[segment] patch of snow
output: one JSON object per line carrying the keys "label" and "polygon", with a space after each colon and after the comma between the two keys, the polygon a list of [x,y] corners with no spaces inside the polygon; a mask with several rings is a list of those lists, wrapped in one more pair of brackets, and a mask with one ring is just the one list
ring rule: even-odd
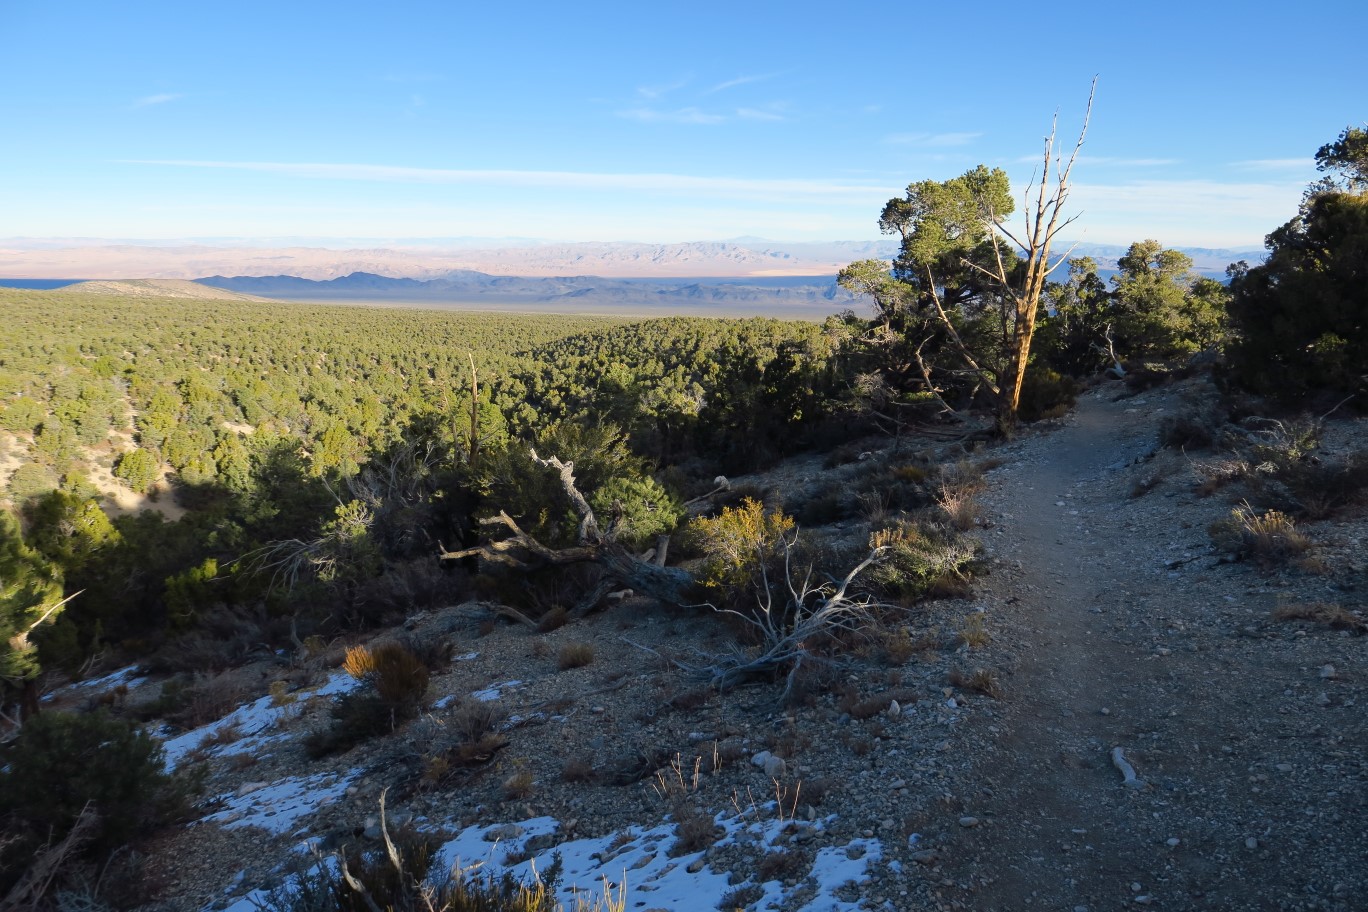
{"label": "patch of snow", "polygon": [[121,669],[99,678],[72,683],[44,695],[41,700],[48,702],[58,697],[82,694],[93,695],[109,692],[122,685],[130,689],[134,688],[146,681],[146,677],[137,677],[138,666],[134,665]]}
{"label": "patch of snow", "polygon": [[344,672],[335,672],[318,688],[298,692],[290,702],[277,704],[274,697],[268,695],[240,707],[221,719],[165,741],[164,746],[168,768],[174,769],[186,755],[209,739],[235,728],[239,736],[231,742],[214,748],[221,754],[258,753],[264,746],[289,736],[278,730],[281,723],[297,715],[300,710],[299,701],[312,696],[332,696],[352,690],[360,683]]}
{"label": "patch of snow", "polygon": [[869,868],[882,858],[882,846],[877,840],[855,839],[844,848],[826,847],[818,851],[810,876],[817,882],[818,897],[801,908],[806,912],[855,912],[860,908],[859,902],[845,902],[836,898],[835,891],[848,884],[866,882],[870,879]]}
{"label": "patch of snow", "polygon": [[341,798],[359,771],[353,770],[341,775],[326,773],[305,777],[288,777],[252,790],[220,796],[225,805],[224,809],[203,818],[201,822],[217,822],[230,829],[253,826],[280,836],[293,831],[300,820],[313,814],[320,808]]}
{"label": "patch of snow", "polygon": [[503,691],[512,689],[521,686],[523,682],[516,680],[506,682],[492,685],[490,687],[471,693],[473,698],[482,702],[493,702],[500,699]]}
{"label": "patch of snow", "polygon": [[[629,906],[682,911],[717,907],[722,897],[737,886],[726,871],[714,871],[703,861],[706,851],[670,857],[668,853],[676,840],[675,826],[668,822],[649,828],[636,827],[602,838],[569,840],[514,865],[502,865],[502,858],[524,856],[529,839],[556,832],[558,824],[553,818],[539,817],[521,823],[470,827],[443,845],[434,858],[434,865],[467,867],[480,863],[497,876],[505,870],[524,880],[547,869],[557,853],[562,861],[561,898],[572,909],[575,896],[600,897],[605,886],[614,891],[625,881]],[[876,839],[857,839],[843,847],[821,849],[807,879],[797,889],[816,887],[816,896],[801,908],[810,912],[841,912],[858,909],[858,903],[840,901],[835,892],[850,883],[868,882],[870,866],[882,859],[882,847]],[[751,809],[739,816],[718,815],[715,822],[726,831],[716,845],[758,841],[776,848],[795,826],[820,832],[834,817],[813,823],[761,817],[769,806]],[[765,895],[755,904],[758,909],[793,909],[788,891],[777,881],[759,885]]]}
{"label": "patch of snow", "polygon": [[[668,820],[652,827],[635,827],[603,837],[568,840],[528,856],[528,842],[556,834],[561,825],[555,818],[543,816],[517,822],[466,827],[436,850],[432,871],[468,870],[475,868],[499,878],[505,871],[526,882],[549,868],[557,854],[562,866],[558,898],[572,909],[578,896],[591,902],[607,889],[615,893],[625,884],[629,908],[647,908],[677,912],[716,908],[722,897],[739,886],[754,885],[763,891],[754,908],[768,912],[798,908],[805,912],[855,912],[860,904],[838,898],[838,891],[869,882],[872,867],[882,860],[883,848],[877,839],[855,839],[846,845],[819,849],[810,872],[793,890],[776,881],[734,883],[728,871],[711,869],[704,851],[669,857],[677,837],[675,825]],[[737,815],[718,814],[715,821],[725,832],[717,844],[757,843],[778,849],[785,846],[795,827],[821,833],[835,817],[809,822],[778,818],[772,802]],[[271,825],[281,832],[289,827],[277,822],[288,810],[291,795],[321,788],[311,780],[296,780],[267,786],[242,798],[260,803],[263,793],[281,793]],[[256,890],[226,908],[225,912],[254,912],[268,892]],[[265,825],[258,810],[255,817],[239,816],[227,826]],[[331,797],[345,793],[346,780],[324,788]],[[799,908],[795,903],[800,892],[807,902]],[[506,859],[527,857],[514,864],[505,864]]]}

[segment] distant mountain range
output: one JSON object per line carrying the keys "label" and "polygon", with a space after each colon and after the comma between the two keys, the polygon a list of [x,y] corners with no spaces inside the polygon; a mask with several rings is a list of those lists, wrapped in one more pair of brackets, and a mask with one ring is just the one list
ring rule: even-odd
{"label": "distant mountain range", "polygon": [[862,304],[859,299],[835,283],[834,276],[688,280],[645,280],[590,276],[544,277],[497,276],[463,269],[436,279],[395,278],[362,272],[322,281],[286,275],[266,276],[216,276],[195,280],[201,285],[241,294],[296,301],[413,304],[448,306],[528,309],[570,312],[748,314],[814,319]]}
{"label": "distant mountain range", "polygon": [[[327,282],[361,273],[401,280],[452,281],[464,288],[489,283],[468,278],[476,274],[570,281],[564,277],[595,277],[601,293],[603,279],[697,280],[722,279],[748,281],[784,277],[832,278],[846,264],[859,259],[892,259],[898,248],[894,239],[790,243],[743,236],[726,240],[660,244],[632,243],[540,243],[523,239],[412,239],[404,243],[390,241],[371,246],[270,246],[266,241],[215,239],[213,243],[99,242],[86,239],[12,239],[0,241],[0,277],[51,279],[79,277],[105,279],[196,279],[203,276],[268,277],[288,276]],[[1198,272],[1218,276],[1235,260],[1261,261],[1264,251],[1179,248],[1193,257]],[[1112,269],[1127,247],[1121,245],[1079,244],[1074,254],[1093,256],[1103,269]]]}

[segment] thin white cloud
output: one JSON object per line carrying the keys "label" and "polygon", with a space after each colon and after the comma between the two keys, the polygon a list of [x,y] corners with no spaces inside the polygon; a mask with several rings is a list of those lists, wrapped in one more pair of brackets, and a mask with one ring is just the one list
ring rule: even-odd
{"label": "thin white cloud", "polygon": [[889,144],[904,145],[926,148],[956,147],[968,145],[983,135],[981,132],[956,132],[934,133],[917,132],[893,134],[886,137],[884,141]]}
{"label": "thin white cloud", "polygon": [[1101,156],[1097,157],[1080,155],[1077,161],[1081,164],[1110,165],[1129,167],[1157,167],[1178,164],[1181,160],[1170,158],[1125,158]]}
{"label": "thin white cloud", "polygon": [[663,110],[641,107],[620,111],[618,116],[643,123],[668,123],[702,125],[712,125],[724,122],[727,118],[722,115],[703,111],[698,108],[690,106],[673,110]]}
{"label": "thin white cloud", "polygon": [[1314,167],[1314,159],[1307,157],[1299,158],[1265,159],[1236,161],[1231,163],[1232,167],[1244,170],[1282,170],[1297,169],[1304,170]]}
{"label": "thin white cloud", "polygon": [[781,121],[785,119],[782,115],[769,111],[751,108],[739,108],[736,112],[737,117],[744,120],[775,121]]}
{"label": "thin white cloud", "polygon": [[1075,225],[1091,239],[1123,243],[1150,236],[1165,243],[1198,246],[1259,246],[1264,235],[1296,213],[1303,186],[1298,182],[1261,183],[1249,182],[1229,183],[1207,180],[1145,180],[1121,184],[1075,183],[1069,207],[1082,215]]}
{"label": "thin white cloud", "polygon": [[872,199],[874,205],[888,197],[891,188],[881,183],[819,179],[747,178],[712,177],[663,173],[601,173],[585,172],[441,169],[343,163],[305,163],[190,160],[128,160],[129,164],[249,171],[310,179],[381,182],[520,187],[579,190],[611,190],[692,194],[745,198],[770,198],[781,201],[799,197],[860,202]]}
{"label": "thin white cloud", "polygon": [[641,97],[650,100],[655,100],[687,85],[689,81],[688,77],[671,82],[657,85],[645,85],[637,87],[636,92]]}
{"label": "thin white cloud", "polygon": [[163,104],[185,97],[183,93],[163,93],[146,96],[135,100],[132,105],[135,108],[139,108]]}
{"label": "thin white cloud", "polygon": [[745,75],[721,82],[705,90],[703,94],[711,94],[735,87],[752,83],[764,81],[777,77],[780,73],[776,72],[767,74]]}

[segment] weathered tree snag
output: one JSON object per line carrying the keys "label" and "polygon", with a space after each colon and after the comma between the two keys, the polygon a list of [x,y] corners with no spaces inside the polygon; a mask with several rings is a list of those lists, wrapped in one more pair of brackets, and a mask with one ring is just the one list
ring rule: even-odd
{"label": "weathered tree snag", "polygon": [[[1058,233],[1069,226],[1077,217],[1062,218],[1061,214],[1071,190],[1071,173],[1085,139],[1090,120],[1097,78],[1092,83],[1080,134],[1067,162],[1056,152],[1057,114],[1044,144],[1043,163],[1039,185],[1029,185],[1024,196],[1026,229],[1019,238],[1006,228],[1002,219],[989,205],[985,213],[996,231],[1027,255],[1024,276],[1019,287],[1011,281],[998,244],[993,245],[996,256],[995,269],[987,269],[968,260],[963,261],[965,266],[982,274],[1000,287],[1011,306],[1012,318],[1007,366],[1001,377],[998,414],[1000,427],[1006,432],[1016,425],[1018,408],[1036,325],[1039,306],[1048,276],[1068,259],[1072,249],[1051,263],[1051,246]],[[1052,165],[1055,172],[1052,187],[1048,187]],[[1033,186],[1036,192],[1036,202],[1029,201]]]}
{"label": "weathered tree snag", "polygon": [[[583,563],[596,564],[605,574],[575,608],[573,614],[582,615],[599,603],[610,591],[626,587],[674,605],[692,604],[690,594],[697,583],[691,573],[681,568],[663,566],[663,558],[654,563],[634,555],[616,539],[616,522],[603,532],[591,506],[576,486],[573,462],[566,463],[553,456],[543,460],[533,449],[530,456],[537,465],[557,470],[564,490],[580,518],[578,546],[553,550],[525,532],[506,512],[480,520],[480,526],[504,527],[512,534],[508,538],[488,541],[478,546],[453,552],[441,547],[439,560],[455,560],[474,556],[513,569],[526,570]],[[664,555],[668,544],[667,540],[658,545],[657,554]]]}

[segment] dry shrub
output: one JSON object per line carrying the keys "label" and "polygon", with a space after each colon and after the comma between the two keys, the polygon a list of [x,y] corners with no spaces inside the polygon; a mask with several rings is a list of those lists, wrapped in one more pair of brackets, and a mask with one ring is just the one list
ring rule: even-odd
{"label": "dry shrub", "polygon": [[1297,530],[1291,518],[1275,509],[1261,514],[1245,503],[1234,508],[1230,519],[1213,524],[1208,531],[1216,547],[1233,554],[1239,559],[1254,558],[1264,569],[1286,564],[1306,554],[1311,549],[1311,540]]}
{"label": "dry shrub", "polygon": [[1295,500],[1292,506],[1299,516],[1315,520],[1330,518],[1344,509],[1363,503],[1368,485],[1368,453],[1359,452],[1343,459],[1330,459],[1296,462],[1280,467],[1275,477],[1286,485]]}
{"label": "dry shrub", "polygon": [[960,629],[956,635],[956,643],[972,648],[981,648],[989,643],[990,637],[987,631],[983,613],[976,612],[967,616],[962,623]]}
{"label": "dry shrub", "polygon": [[374,671],[374,657],[367,646],[359,645],[347,649],[346,655],[341,667],[356,681],[364,681],[367,675]]}
{"label": "dry shrub", "polygon": [[886,711],[894,700],[901,705],[909,705],[918,699],[917,691],[906,688],[899,688],[862,698],[854,686],[848,684],[842,691],[837,703],[837,708],[840,712],[848,714],[854,719],[869,719]]}
{"label": "dry shrub", "polygon": [[347,749],[364,740],[389,732],[416,716],[427,693],[430,674],[422,661],[399,642],[387,642],[373,648],[356,646],[348,650],[343,666],[348,673],[363,683],[363,687],[340,696],[333,705],[331,712],[332,725],[327,729],[311,732],[304,740],[306,751],[315,758]]}
{"label": "dry shrub", "polygon": [[863,736],[849,732],[842,733],[842,738],[848,748],[854,756],[859,757],[867,756],[873,749],[874,745],[872,740]]}
{"label": "dry shrub", "polygon": [[482,767],[493,761],[498,752],[508,745],[509,741],[504,734],[488,732],[472,740],[464,741],[425,758],[422,775],[423,784],[430,788],[452,785],[452,780],[460,774],[473,768]]}
{"label": "dry shrub", "polygon": [[1000,699],[1003,694],[1001,686],[995,675],[986,669],[979,668],[968,675],[958,669],[952,669],[948,676],[949,683],[953,686],[965,690],[980,693],[995,699]]}
{"label": "dry shrub", "polygon": [[901,481],[919,484],[926,481],[929,474],[925,467],[914,464],[906,464],[892,469],[891,473],[894,478]]}
{"label": "dry shrub", "polygon": [[1161,421],[1159,431],[1159,442],[1162,447],[1184,450],[1200,450],[1213,448],[1220,436],[1219,425],[1225,420],[1219,416],[1207,414],[1186,414],[1165,418]]}
{"label": "dry shrub", "polygon": [[1272,613],[1273,620],[1288,621],[1302,620],[1326,625],[1336,630],[1347,630],[1359,635],[1368,632],[1368,624],[1359,616],[1339,604],[1319,602],[1281,604]]}
{"label": "dry shrub", "polygon": [[253,767],[259,763],[259,759],[255,754],[245,753],[235,753],[228,756],[226,762],[226,766],[231,770],[235,772],[242,772]]}
{"label": "dry shrub", "polygon": [[396,641],[431,672],[439,671],[450,665],[454,651],[453,641],[444,637],[432,636],[424,638],[410,634],[404,634]]}
{"label": "dry shrub", "polygon": [[716,768],[720,769],[723,765],[732,765],[740,762],[746,755],[746,751],[741,742],[733,740],[725,740],[717,744],[714,754]]}
{"label": "dry shrub", "polygon": [[430,678],[429,670],[422,660],[400,642],[386,642],[372,648],[354,647],[348,650],[343,667],[353,677],[373,687],[385,703],[395,706],[417,705],[426,693]]}
{"label": "dry shrub", "polygon": [[592,663],[595,657],[594,646],[590,643],[579,642],[565,644],[559,651],[557,664],[560,670],[567,670],[586,666]]}
{"label": "dry shrub", "polygon": [[875,490],[858,494],[856,498],[862,517],[872,525],[880,525],[888,521],[893,514],[891,492],[884,490]]}
{"label": "dry shrub", "polygon": [[482,765],[492,760],[496,753],[509,743],[508,739],[504,734],[489,732],[469,741],[462,742],[448,752],[448,759],[453,765],[464,767]]}
{"label": "dry shrub", "polygon": [[946,526],[926,521],[903,520],[888,528],[876,531],[869,540],[870,549],[883,549],[884,559],[870,570],[870,579],[884,592],[908,605],[923,599],[942,597],[960,597],[968,592],[973,563],[979,548],[979,543]]}
{"label": "dry shrub", "polygon": [[502,705],[497,701],[472,700],[463,703],[449,716],[447,723],[451,731],[460,739],[466,741],[475,741],[498,725],[505,717]]}
{"label": "dry shrub", "polygon": [[765,897],[765,890],[758,884],[746,884],[727,891],[723,894],[718,903],[717,908],[721,912],[734,912],[750,908]]}
{"label": "dry shrub", "polygon": [[231,744],[241,739],[242,733],[240,726],[235,722],[219,726],[205,735],[195,748],[198,751],[206,752],[215,747]]}
{"label": "dry shrub", "polygon": [[581,757],[573,757],[566,760],[561,771],[561,780],[568,783],[582,783],[591,781],[594,777],[594,768],[591,760]]}
{"label": "dry shrub", "polygon": [[530,770],[520,767],[502,782],[501,789],[505,800],[521,800],[531,795],[534,784],[534,778]]}
{"label": "dry shrub", "polygon": [[975,492],[961,485],[942,480],[935,494],[936,502],[943,512],[948,523],[955,529],[962,532],[974,527],[978,509],[978,504]]}
{"label": "dry shrub", "polygon": [[294,703],[298,697],[289,691],[289,682],[281,679],[272,682],[269,688],[269,692],[271,697],[272,706],[277,707],[282,707]]}
{"label": "dry shrub", "polygon": [[1201,478],[1196,490],[1200,497],[1210,496],[1230,484],[1253,477],[1255,468],[1246,460],[1237,455],[1210,463],[1197,463],[1193,466]]}
{"label": "dry shrub", "polygon": [[757,865],[757,878],[760,882],[775,881],[789,881],[801,875],[804,870],[804,859],[798,852],[786,850],[775,850],[767,853],[760,859]]}
{"label": "dry shrub", "polygon": [[244,683],[228,674],[207,677],[197,677],[187,682],[186,678],[172,678],[163,684],[160,697],[142,709],[140,716],[154,715],[185,729],[194,729],[218,720],[234,710],[244,701],[247,692]]}
{"label": "dry shrub", "polygon": [[713,818],[709,814],[681,801],[672,810],[676,825],[676,840],[667,852],[670,857],[676,857],[701,851],[711,846],[718,838],[718,828]]}
{"label": "dry shrub", "polygon": [[705,585],[714,590],[727,591],[748,588],[761,565],[776,561],[781,557],[782,544],[792,537],[796,521],[778,511],[767,511],[760,501],[746,497],[737,508],[728,507],[716,518],[701,517],[691,522],[688,528],[688,536],[703,553],[706,562],[700,578]]}

